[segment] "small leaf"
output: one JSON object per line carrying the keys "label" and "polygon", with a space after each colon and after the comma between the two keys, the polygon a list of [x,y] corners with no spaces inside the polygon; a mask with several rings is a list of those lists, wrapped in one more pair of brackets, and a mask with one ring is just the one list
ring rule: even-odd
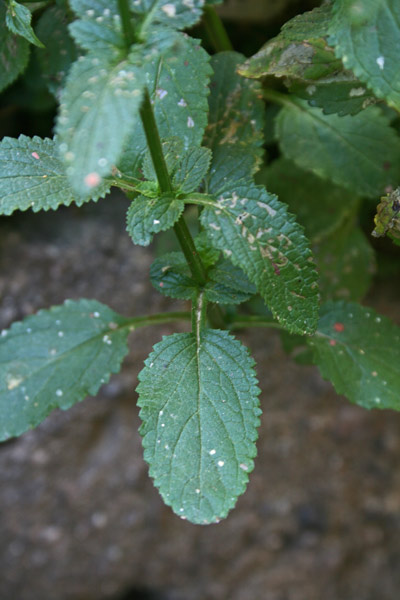
{"label": "small leaf", "polygon": [[256,453],[255,443],[260,414],[257,382],[253,368],[254,362],[243,345],[224,331],[203,330],[198,338],[192,333],[183,333],[165,337],[155,346],[139,376],[140,383],[137,389],[139,396],[140,416],[143,422],[140,432],[143,437],[144,457],[150,466],[150,473],[164,500],[180,517],[199,524],[214,523],[225,517],[236,502],[238,496],[244,492]]}
{"label": "small leaf", "polygon": [[289,210],[295,214],[300,224],[304,226],[306,234],[312,242],[316,243],[335,232],[340,226],[354,211],[358,203],[358,197],[352,192],[337,186],[297,167],[293,162],[283,158],[278,158],[256,175],[256,182],[265,185],[269,192],[276,194],[282,202],[288,204]]}
{"label": "small leaf", "polygon": [[359,195],[373,197],[382,194],[387,186],[395,184],[400,168],[400,138],[389,125],[387,120],[378,108],[370,107],[354,116],[325,115],[320,109],[308,107],[302,100],[285,104],[276,119],[276,131],[283,153],[300,167],[313,172],[324,179],[329,179],[336,183],[354,191]]}
{"label": "small leaf", "polygon": [[130,59],[114,62],[104,56],[90,54],[77,60],[71,68],[62,95],[57,127],[60,145],[60,151],[67,170],[67,174],[74,189],[82,195],[100,184],[103,177],[111,173],[112,168],[121,154],[126,139],[135,122],[140,120],[139,111],[144,83],[144,75],[141,69],[133,64]]}
{"label": "small leaf", "polygon": [[329,42],[334,47],[336,55],[342,59],[346,68],[351,69],[360,80],[366,83],[375,95],[386,100],[389,105],[400,111],[400,81],[398,67],[398,50],[400,39],[400,4],[395,0],[335,0],[329,30],[330,35]]}
{"label": "small leaf", "polygon": [[198,292],[198,285],[193,279],[184,256],[181,252],[172,252],[163,255],[155,260],[152,264],[150,270],[150,277],[152,285],[165,296],[179,299],[188,300],[195,298]]}
{"label": "small leaf", "polygon": [[59,6],[49,6],[40,17],[37,23],[36,30],[40,39],[44,42],[45,48],[35,50],[42,72],[41,76],[44,80],[50,92],[58,98],[69,70],[72,64],[76,59],[78,55],[76,47],[68,31],[68,18],[65,9]]}
{"label": "small leaf", "polygon": [[211,63],[214,73],[210,83],[209,110],[209,119],[204,142],[214,153],[221,146],[227,146],[235,149],[237,155],[251,156],[254,161],[249,175],[256,169],[262,155],[264,112],[264,107],[261,95],[261,88],[258,82],[251,81],[239,76],[236,71],[237,67],[244,59],[243,55],[233,52],[221,52],[212,57]]}
{"label": "small leaf", "polygon": [[174,173],[172,182],[175,189],[176,189],[183,193],[189,193],[197,190],[208,171],[211,160],[211,151],[207,148],[199,147],[188,150],[183,157]]}
{"label": "small leaf", "polygon": [[61,205],[69,206],[73,201],[79,206],[90,200],[96,200],[100,197],[106,195],[110,186],[105,182],[91,195],[77,196],[72,189],[68,181],[63,164],[58,159],[57,144],[53,140],[36,137],[30,138],[22,135],[17,139],[6,137],[0,142],[0,214],[9,215],[15,210],[23,211],[30,208],[35,212],[42,210],[56,209]]}
{"label": "small leaf", "polygon": [[400,409],[400,329],[387,318],[378,314],[373,310],[356,304],[341,302],[331,302],[323,306],[316,334],[307,340],[313,350],[314,364],[318,365],[323,377],[330,380],[338,393],[346,395],[349,400],[366,408],[381,408]]}
{"label": "small leaf", "polygon": [[34,33],[31,24],[32,14],[30,10],[25,6],[16,2],[15,0],[7,0],[8,4],[6,18],[6,24],[9,30],[13,33],[23,37],[29,42],[39,47],[44,48],[43,44]]}
{"label": "small leaf", "polygon": [[[184,256],[181,252],[171,252],[155,260],[150,268],[150,276],[153,286],[164,295],[185,300],[195,300],[200,288],[193,278]],[[206,300],[217,303],[228,304],[238,304],[246,301],[256,292],[256,288],[249,281],[241,269],[226,260],[222,260],[209,270],[208,275],[209,280],[202,289]]]}
{"label": "small leaf", "polygon": [[[209,78],[211,71],[209,63],[210,57],[201,47],[198,40],[179,34],[174,34],[172,47],[160,55],[159,54],[146,64],[146,77],[148,81],[154,82],[154,88],[149,90],[151,97],[155,116],[161,139],[177,137],[184,142],[184,151],[200,145],[207,122],[207,116],[208,104],[207,99]],[[147,145],[145,136],[141,122],[137,120],[125,144],[124,152],[118,166],[122,172],[136,177],[140,176],[140,168]]]}
{"label": "small leaf", "polygon": [[[177,137],[173,137],[162,141],[162,151],[169,175],[172,176],[178,164],[182,159],[184,154],[183,141]],[[142,172],[144,177],[149,180],[157,182],[157,176],[149,149],[145,154],[142,166]]]}
{"label": "small leaf", "polygon": [[145,246],[149,245],[152,239],[152,234],[167,230],[172,227],[182,214],[184,207],[183,201],[176,199],[172,194],[164,194],[156,198],[147,198],[144,196],[137,197],[132,203],[127,214],[127,230],[134,243],[140,245]]}
{"label": "small leaf", "polygon": [[30,46],[27,40],[13,34],[6,25],[6,6],[4,2],[0,2],[0,92],[11,84],[26,68],[28,62]]}
{"label": "small leaf", "polygon": [[241,268],[256,287],[275,317],[293,333],[312,333],[316,327],[318,307],[318,286],[310,249],[301,227],[297,224],[293,216],[288,213],[284,204],[280,203],[276,197],[268,193],[263,187],[245,183],[238,183],[232,191],[225,190],[215,201],[204,202],[205,206],[201,215],[201,221],[213,246],[223,251],[225,257]]}
{"label": "small leaf", "polygon": [[102,384],[108,381],[110,374],[119,371],[121,363],[128,350],[127,339],[129,328],[125,326],[126,320],[106,306],[94,300],[67,301],[64,305],[45,310],[12,325],[11,329],[2,331],[0,338],[0,441],[19,435],[42,422],[54,408],[66,409],[90,395],[95,395]]}

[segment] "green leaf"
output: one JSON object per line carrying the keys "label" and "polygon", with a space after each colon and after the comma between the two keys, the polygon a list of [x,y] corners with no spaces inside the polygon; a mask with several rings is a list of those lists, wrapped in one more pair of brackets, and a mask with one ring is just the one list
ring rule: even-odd
{"label": "green leaf", "polygon": [[278,158],[256,175],[256,182],[265,185],[269,192],[276,194],[282,202],[288,204],[289,208],[296,216],[300,224],[304,226],[307,237],[315,243],[335,232],[344,221],[353,213],[358,202],[358,198],[354,193],[330,183],[311,173],[298,168],[293,162],[283,158]]}
{"label": "green leaf", "polygon": [[364,297],[370,286],[375,269],[375,254],[365,235],[359,227],[354,227],[352,218],[348,224],[340,228],[329,237],[324,239],[319,244],[312,246],[319,275],[319,286],[322,299],[327,300],[332,299],[359,300]]}
{"label": "green leaf", "polygon": [[122,361],[128,350],[127,339],[129,328],[125,326],[126,320],[103,304],[93,300],[67,301],[64,305],[45,310],[12,325],[11,329],[2,331],[0,338],[0,441],[18,435],[42,422],[54,408],[67,409],[87,396],[96,394],[100,386],[108,380],[111,373],[118,372]]}
{"label": "green leaf", "polygon": [[[182,159],[184,154],[183,141],[177,137],[173,137],[162,141],[162,149],[168,172],[171,178],[178,164]],[[144,177],[149,180],[157,182],[157,177],[150,151],[148,149],[145,154],[142,166],[142,172]]]}
{"label": "green leaf", "polygon": [[[153,82],[150,91],[155,116],[161,139],[176,137],[182,139],[185,151],[200,145],[207,122],[208,101],[207,101],[209,77],[211,73],[208,54],[199,46],[199,41],[181,34],[174,34],[174,42],[171,48],[160,56],[156,57],[146,64],[146,81]],[[124,152],[118,166],[121,171],[136,177],[140,176],[140,168],[147,145],[145,136],[141,122],[137,121],[125,145]]]}
{"label": "green leaf", "polygon": [[257,382],[253,368],[254,362],[243,345],[224,331],[205,330],[197,337],[192,333],[183,333],[165,337],[155,346],[139,376],[140,383],[137,389],[139,396],[140,416],[143,422],[140,432],[143,437],[144,457],[150,466],[150,473],[164,500],[180,517],[199,524],[219,522],[235,504],[238,496],[244,492],[256,453],[257,428],[260,414]]}
{"label": "green leaf", "polygon": [[145,35],[147,29],[155,24],[174,29],[183,29],[194,25],[201,17],[204,0],[135,0],[131,5],[131,11],[140,17],[145,17],[144,28],[142,25],[142,34]]}
{"label": "green leaf", "polygon": [[17,139],[6,137],[0,142],[0,214],[9,215],[15,210],[23,211],[30,208],[35,212],[42,210],[56,209],[61,205],[70,205],[73,201],[79,206],[90,200],[95,200],[109,192],[109,184],[104,183],[97,189],[95,194],[83,196],[77,196],[72,189],[68,181],[64,167],[58,158],[57,145],[53,140],[36,137],[30,138],[22,135]]}
{"label": "green leaf", "polygon": [[330,302],[322,308],[321,315],[316,334],[307,340],[313,351],[314,362],[319,368],[324,378],[331,380],[338,393],[346,395],[349,400],[366,408],[383,408],[400,409],[400,329],[387,318],[378,314],[373,310],[356,304],[341,302]]}
{"label": "green leaf", "polygon": [[220,260],[213,268],[209,270],[208,275],[211,281],[205,286],[205,294],[208,301],[213,302],[226,304],[238,304],[246,301],[257,292],[256,288],[249,280],[243,271],[239,268],[235,266],[228,260]]}
{"label": "green leaf", "polygon": [[152,239],[152,234],[167,230],[172,227],[182,214],[184,207],[184,202],[176,198],[170,194],[163,194],[157,198],[147,198],[144,196],[137,197],[132,203],[127,214],[127,230],[134,243],[140,245],[145,246],[149,245]]}
{"label": "green leaf", "polygon": [[373,197],[382,194],[387,186],[392,185],[397,181],[400,168],[400,139],[378,108],[370,107],[354,116],[325,115],[320,109],[308,107],[306,103],[299,100],[295,101],[288,101],[278,115],[276,121],[276,131],[283,153],[300,167],[313,172],[324,179],[329,179],[336,183],[354,191],[359,195]]}
{"label": "green leaf", "polygon": [[318,301],[318,292],[317,277],[308,243],[302,229],[296,222],[294,217],[288,213],[285,206],[275,196],[268,193],[263,187],[245,183],[238,183],[232,191],[224,190],[215,201],[204,201],[205,206],[201,215],[201,221],[213,246],[223,251],[225,257],[241,268],[256,287],[275,317],[292,332],[305,334],[313,332],[317,323]]}
{"label": "green leaf", "polygon": [[111,173],[112,168],[121,155],[125,141],[135,122],[140,120],[139,111],[144,83],[144,73],[140,68],[133,64],[130,58],[116,63],[101,55],[95,56],[91,54],[78,59],[71,68],[61,99],[60,112],[57,123],[57,132],[60,144],[60,152],[66,166],[69,179],[74,189],[82,195],[100,184],[103,177]]}
{"label": "green leaf", "polygon": [[184,256],[181,252],[172,252],[163,255],[155,260],[152,264],[150,270],[150,277],[152,285],[165,296],[187,300],[195,298],[198,292],[198,285],[192,278],[191,273]]}
{"label": "green leaf", "polygon": [[329,42],[334,47],[336,55],[342,59],[346,68],[351,69],[360,80],[366,83],[375,95],[386,100],[389,105],[400,111],[400,81],[398,65],[398,51],[400,40],[400,6],[397,0],[335,0],[329,30],[330,35]]}
{"label": "green leaf", "polygon": [[333,50],[329,47],[326,40],[331,16],[331,6],[327,4],[299,15],[285,24],[278,36],[268,41],[258,52],[239,68],[239,73],[247,77],[260,78],[270,75],[300,79],[311,82],[332,74],[343,69],[341,61],[335,57]]}
{"label": "green leaf", "polygon": [[183,193],[188,193],[197,190],[208,171],[211,160],[211,151],[207,148],[199,147],[197,148],[189,149],[185,154],[179,164],[178,168],[176,169],[172,179],[173,187]]}
{"label": "green leaf", "polygon": [[318,81],[315,85],[301,82],[294,82],[289,87],[290,92],[308,101],[310,106],[322,108],[325,114],[337,113],[339,116],[352,115],[356,114],[371,105],[376,103],[377,101],[370,91],[353,76],[344,73],[340,73],[331,78],[327,78],[322,81]]}
{"label": "green leaf", "polygon": [[125,41],[121,25],[117,0],[71,0],[70,3],[73,10],[80,18],[69,25],[69,31],[79,46],[93,52],[108,52],[112,55],[118,55],[118,51],[125,48]]}
{"label": "green leaf", "polygon": [[7,0],[8,6],[7,5],[6,24],[9,30],[13,33],[23,37],[29,42],[39,47],[44,48],[43,44],[34,33],[31,25],[32,13],[27,7],[18,3],[13,0]]}
{"label": "green leaf", "polygon": [[68,18],[65,9],[59,6],[49,6],[42,14],[37,23],[36,30],[38,35],[45,45],[45,48],[35,50],[42,72],[41,76],[44,80],[50,92],[58,98],[61,90],[65,82],[66,76],[72,64],[77,59],[77,50],[73,41],[68,32]]}
{"label": "green leaf", "polygon": [[6,6],[4,2],[0,2],[0,92],[8,86],[23,72],[27,65],[29,56],[29,43],[24,39],[11,33],[6,24]]}
{"label": "green leaf", "polygon": [[[171,252],[155,260],[150,268],[150,276],[153,286],[165,296],[187,300],[194,300],[199,292],[199,286],[193,278],[184,256],[181,252]],[[222,260],[209,270],[208,275],[209,280],[203,288],[205,299],[211,302],[227,304],[238,304],[248,300],[256,292],[256,288],[249,281],[241,269],[236,267],[226,260]]]}
{"label": "green leaf", "polygon": [[238,66],[244,59],[243,55],[233,52],[222,52],[212,56],[211,63],[214,73],[210,83],[209,110],[209,120],[205,135],[204,143],[214,152],[221,146],[227,146],[235,149],[237,156],[251,156],[253,160],[252,168],[249,175],[256,169],[262,155],[264,115],[264,107],[261,95],[261,88],[258,82],[247,80],[237,74],[236,70]]}

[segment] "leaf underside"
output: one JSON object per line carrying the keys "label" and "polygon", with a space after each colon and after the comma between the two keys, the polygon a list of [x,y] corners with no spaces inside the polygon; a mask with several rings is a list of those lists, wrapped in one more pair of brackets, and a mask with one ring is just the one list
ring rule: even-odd
{"label": "leaf underside", "polygon": [[139,396],[140,416],[143,422],[140,432],[143,437],[144,457],[150,466],[150,473],[164,500],[180,517],[199,524],[219,522],[235,504],[238,496],[244,492],[256,453],[255,443],[260,412],[258,397],[259,391],[253,367],[254,363],[245,347],[226,332],[203,329],[198,340],[193,333],[174,334],[165,338],[155,346],[139,376],[140,383],[137,389]]}

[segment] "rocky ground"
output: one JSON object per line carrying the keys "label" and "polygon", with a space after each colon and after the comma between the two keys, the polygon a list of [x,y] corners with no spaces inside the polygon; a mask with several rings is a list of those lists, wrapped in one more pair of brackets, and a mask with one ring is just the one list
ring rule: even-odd
{"label": "rocky ground", "polygon": [[[168,326],[142,330],[132,335],[131,352],[120,374],[113,377],[96,398],[87,399],[68,412],[54,412],[39,428],[0,446],[0,600],[111,600],[135,598],[179,600],[396,600],[400,584],[400,415],[389,412],[367,412],[338,397],[316,368],[297,366],[283,353],[277,333],[265,331],[240,334],[257,359],[264,414],[260,430],[259,453],[248,489],[228,518],[220,524],[201,528],[180,520],[164,505],[148,477],[141,450],[135,392],[137,374],[153,344],[172,329]],[[158,295],[147,282],[152,251],[134,247],[124,230],[125,200],[112,198],[79,210],[73,207],[49,214],[23,214],[0,220],[0,328],[40,308],[61,303],[65,298],[94,297],[125,314],[134,315],[179,307]],[[377,290],[369,301],[400,323],[398,302],[390,290]]]}

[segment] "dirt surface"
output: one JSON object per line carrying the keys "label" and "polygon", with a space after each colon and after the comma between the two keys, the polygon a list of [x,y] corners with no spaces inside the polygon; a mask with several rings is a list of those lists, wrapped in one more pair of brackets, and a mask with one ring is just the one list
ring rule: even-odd
{"label": "dirt surface", "polygon": [[[260,430],[259,453],[247,492],[224,522],[203,528],[179,520],[162,503],[148,476],[142,457],[135,391],[137,374],[152,345],[172,329],[166,326],[141,330],[132,336],[130,353],[120,374],[113,377],[96,398],[88,399],[67,412],[54,412],[39,428],[0,446],[0,600],[103,600],[122,598],[182,600],[397,600],[400,586],[400,415],[389,412],[367,412],[338,397],[314,367],[297,366],[283,353],[277,333],[265,331],[240,334],[257,359],[264,414]],[[128,316],[181,307],[156,294],[147,280],[152,251],[134,247],[124,230],[125,201],[112,198],[79,210],[73,207],[56,213],[20,215],[0,220],[0,328],[42,307],[60,303],[66,298],[96,298]],[[386,292],[377,292],[370,301],[399,322],[398,302]],[[147,590],[147,596],[136,592],[123,596],[129,588]]]}

